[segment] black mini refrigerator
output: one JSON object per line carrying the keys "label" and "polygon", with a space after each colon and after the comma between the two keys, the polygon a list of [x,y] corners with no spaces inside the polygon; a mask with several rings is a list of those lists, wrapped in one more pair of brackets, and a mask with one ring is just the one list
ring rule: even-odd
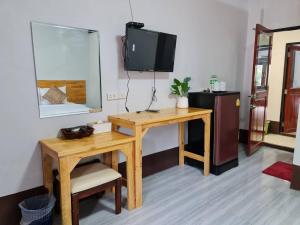
{"label": "black mini refrigerator", "polygon": [[[193,92],[189,94],[189,106],[199,108],[211,109],[214,111],[211,115],[211,130],[210,153],[210,170],[212,174],[219,175],[234,167],[238,166],[238,150],[239,120],[240,92],[219,92],[215,93],[199,92]],[[187,151],[203,155],[204,145],[204,125],[202,120],[194,120],[188,122],[188,142]],[[203,168],[203,163],[192,159],[186,158],[186,163],[193,166]]]}

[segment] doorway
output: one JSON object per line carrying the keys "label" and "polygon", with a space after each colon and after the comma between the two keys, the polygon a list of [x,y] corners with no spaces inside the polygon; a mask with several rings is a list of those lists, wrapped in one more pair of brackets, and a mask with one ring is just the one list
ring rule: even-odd
{"label": "doorway", "polygon": [[296,136],[297,125],[299,109],[300,97],[300,44],[298,43],[296,44],[287,44],[286,64],[285,69],[285,73],[282,98],[281,119],[281,133],[290,136]]}
{"label": "doorway", "polygon": [[[262,146],[267,145],[282,147],[292,150],[294,148],[296,127],[297,127],[298,108],[300,103],[300,27],[296,27],[272,30],[266,28],[257,24],[255,39],[251,95],[248,97],[251,99],[250,110],[248,148],[248,155],[252,154]],[[266,122],[270,122],[271,129],[267,132]]]}

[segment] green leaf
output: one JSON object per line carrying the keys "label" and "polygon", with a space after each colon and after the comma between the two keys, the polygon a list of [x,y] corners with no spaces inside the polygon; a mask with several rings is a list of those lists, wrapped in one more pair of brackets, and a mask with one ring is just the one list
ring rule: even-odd
{"label": "green leaf", "polygon": [[173,88],[171,90],[173,94],[180,95],[179,87],[178,86],[174,84],[175,85],[170,86]]}
{"label": "green leaf", "polygon": [[189,83],[182,83],[181,87],[182,89],[183,94],[187,92],[188,92],[189,89],[188,84]]}
{"label": "green leaf", "polygon": [[191,81],[191,77],[186,77],[185,79],[184,77],[184,82],[189,83],[187,82]]}
{"label": "green leaf", "polygon": [[190,89],[188,82],[184,82],[184,84],[183,82],[181,86],[182,92],[182,96],[187,96],[188,94],[188,92]]}
{"label": "green leaf", "polygon": [[180,86],[181,84],[181,82],[177,79],[175,77],[174,82],[177,86]]}
{"label": "green leaf", "polygon": [[178,86],[174,84],[170,86],[174,89],[178,89]]}

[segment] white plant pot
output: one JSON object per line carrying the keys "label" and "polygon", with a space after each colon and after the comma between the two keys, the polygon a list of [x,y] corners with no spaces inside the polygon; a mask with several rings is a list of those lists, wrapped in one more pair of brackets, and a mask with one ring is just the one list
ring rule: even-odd
{"label": "white plant pot", "polygon": [[177,108],[188,108],[189,106],[188,102],[188,98],[186,96],[180,97],[182,96],[178,96],[177,99]]}

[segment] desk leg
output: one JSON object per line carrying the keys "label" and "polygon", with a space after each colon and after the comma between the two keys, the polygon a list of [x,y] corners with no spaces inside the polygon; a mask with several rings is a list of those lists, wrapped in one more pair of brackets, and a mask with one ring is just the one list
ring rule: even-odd
{"label": "desk leg", "polygon": [[203,121],[205,125],[204,144],[204,176],[208,176],[210,172],[210,125],[211,127],[210,122],[211,124],[210,114],[208,114],[203,120]]}
{"label": "desk leg", "polygon": [[[113,168],[113,156],[112,152],[106,152],[108,153],[104,153],[102,157],[103,161],[103,165],[104,164],[108,167]],[[114,192],[114,188],[109,188],[105,191],[110,192]],[[114,167],[116,167],[115,165]]]}
{"label": "desk leg", "polygon": [[126,163],[127,184],[127,198],[128,210],[131,210],[135,208],[135,204],[134,185],[134,163],[133,156],[134,152],[133,145],[132,143],[129,143],[127,148],[128,148],[126,152],[127,152],[126,157],[127,158]]}
{"label": "desk leg", "polygon": [[[112,169],[116,170],[117,171],[118,171],[119,157],[119,151],[113,151],[111,154],[112,160],[111,158],[112,162],[111,162],[112,164]],[[118,130],[117,126],[113,124],[112,126],[112,130],[116,132],[118,132]]]}
{"label": "desk leg", "polygon": [[[52,193],[53,191],[53,182],[52,165],[52,157],[46,153],[47,152],[43,149],[42,150],[42,157],[43,175],[43,183],[45,188],[47,188],[49,193]],[[45,147],[41,147],[43,148]]]}
{"label": "desk leg", "polygon": [[184,122],[180,122],[178,125],[179,131],[179,166],[184,166],[184,145],[185,141],[184,139],[185,135],[184,134],[185,130],[184,126]]}
{"label": "desk leg", "polygon": [[112,167],[112,153],[110,152],[106,152],[108,153],[104,153],[103,156],[103,164],[104,164],[109,167]]}
{"label": "desk leg", "polygon": [[63,158],[59,160],[59,164],[60,184],[60,197],[61,211],[61,215],[62,225],[72,225],[71,200],[71,191],[70,172],[69,167],[68,158]]}
{"label": "desk leg", "polygon": [[112,154],[112,169],[116,170],[117,172],[118,170],[119,156],[119,151],[114,151],[110,154]]}
{"label": "desk leg", "polygon": [[135,188],[136,208],[140,208],[142,205],[142,127],[140,126],[136,126],[134,129],[134,135],[136,139],[135,142],[134,157],[135,167],[134,165],[135,174],[134,178],[135,182]]}
{"label": "desk leg", "polygon": [[[112,152],[104,154],[106,155],[106,162],[105,162],[107,166],[110,163],[112,169],[116,170],[114,171],[120,171],[118,170],[119,158],[119,151],[112,151]],[[117,126],[113,124],[112,126],[112,130],[117,132]],[[115,192],[115,188],[113,188],[109,191]],[[109,159],[109,155],[107,154],[110,154],[110,158]]]}
{"label": "desk leg", "polygon": [[[111,154],[111,168],[115,170],[116,171],[120,171],[118,170],[119,158],[119,151],[112,151]],[[111,188],[113,189],[110,189],[110,191],[115,192],[115,187]]]}

